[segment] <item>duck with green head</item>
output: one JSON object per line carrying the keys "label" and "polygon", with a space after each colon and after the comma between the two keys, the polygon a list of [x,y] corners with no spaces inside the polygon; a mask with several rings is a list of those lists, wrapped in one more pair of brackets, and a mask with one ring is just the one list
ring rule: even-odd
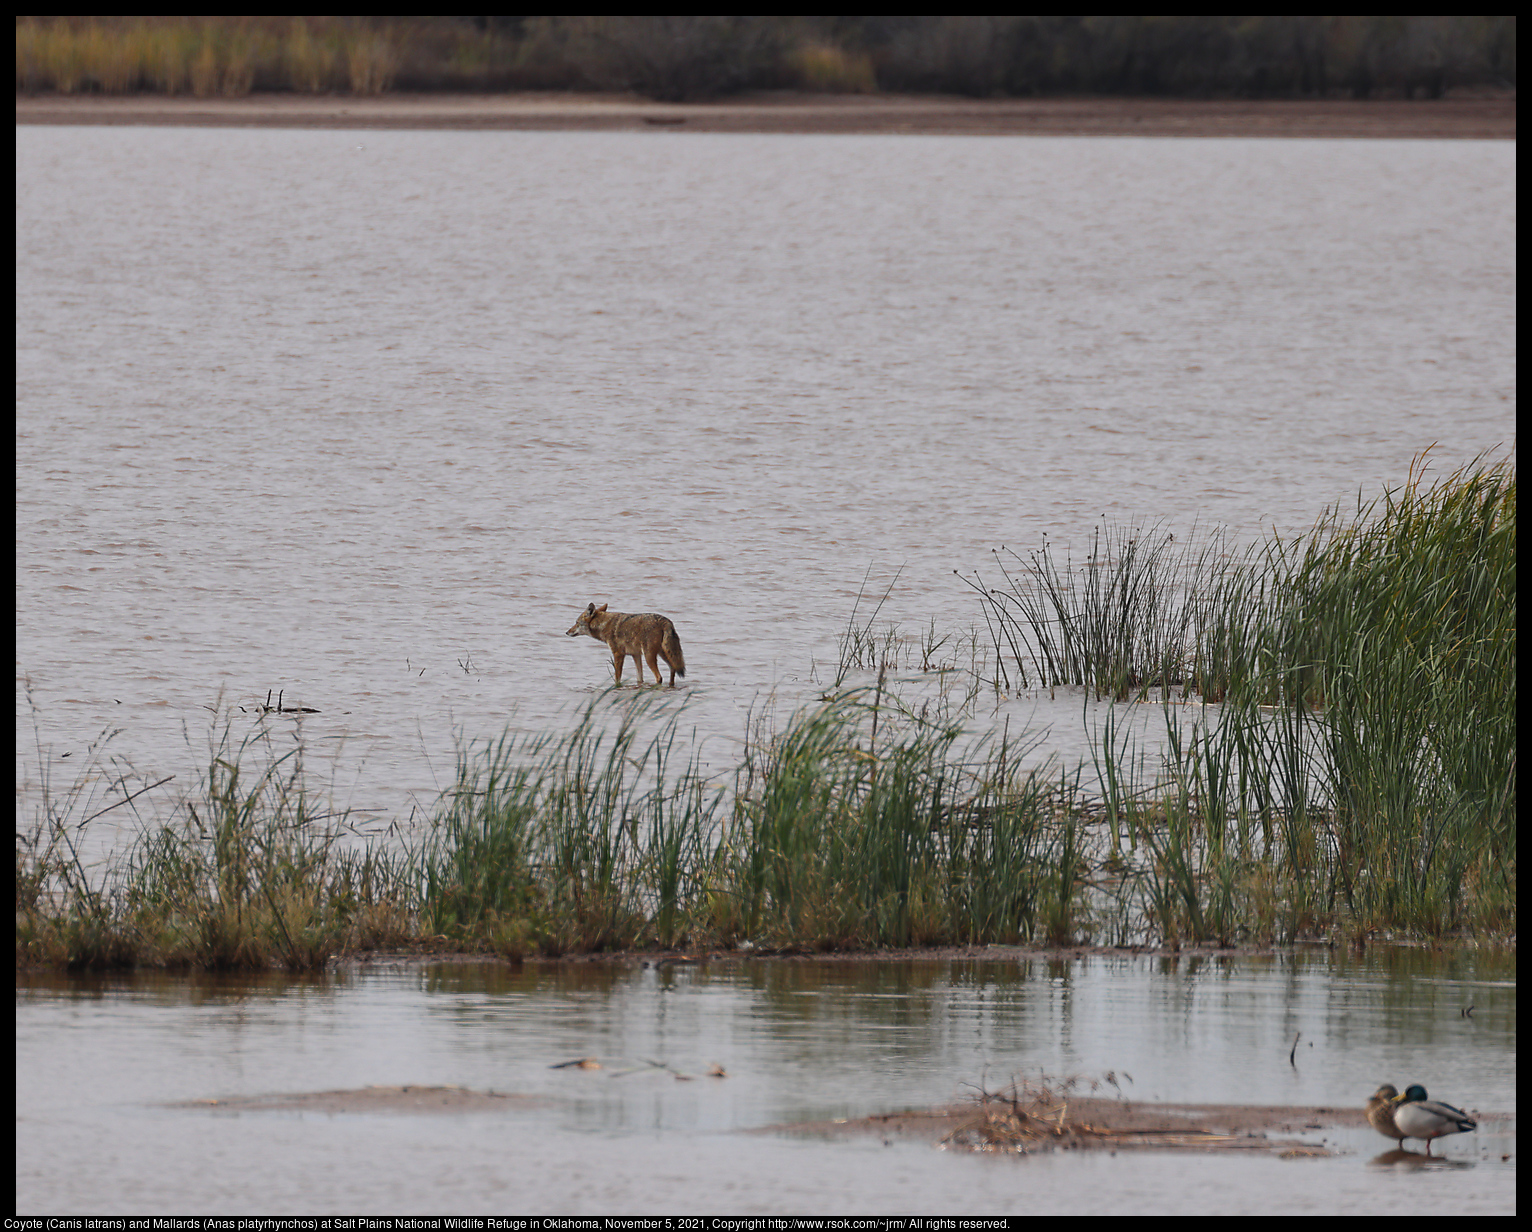
{"label": "duck with green head", "polygon": [[1405,1137],[1423,1139],[1426,1143],[1426,1153],[1430,1155],[1432,1139],[1456,1133],[1474,1131],[1477,1127],[1476,1122],[1459,1109],[1441,1102],[1428,1099],[1426,1089],[1420,1084],[1408,1086],[1405,1094],[1393,1096],[1392,1116],[1395,1129]]}

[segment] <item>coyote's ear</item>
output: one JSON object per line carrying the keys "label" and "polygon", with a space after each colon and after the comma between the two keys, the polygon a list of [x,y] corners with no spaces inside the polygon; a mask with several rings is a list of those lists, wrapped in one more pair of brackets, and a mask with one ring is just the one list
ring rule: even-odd
{"label": "coyote's ear", "polygon": [[586,616],[595,615],[597,609],[593,602],[588,605]]}
{"label": "coyote's ear", "polygon": [[609,604],[603,603],[598,610],[593,604],[592,607],[592,611],[593,615],[596,611],[605,612]]}

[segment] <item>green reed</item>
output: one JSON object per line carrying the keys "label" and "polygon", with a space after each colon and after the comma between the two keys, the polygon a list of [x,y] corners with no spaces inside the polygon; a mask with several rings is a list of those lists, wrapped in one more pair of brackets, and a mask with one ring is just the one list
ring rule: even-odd
{"label": "green reed", "polygon": [[[876,684],[834,692],[774,731],[749,729],[731,780],[707,774],[670,693],[614,690],[594,700],[568,730],[468,746],[424,836],[407,846],[352,842],[306,781],[301,745],[279,753],[267,722],[243,742],[216,726],[205,775],[163,823],[148,812],[128,858],[95,868],[81,858],[80,830],[104,814],[162,798],[110,756],[110,731],[93,744],[74,784],[55,789],[43,756],[42,808],[17,841],[17,963],[312,967],[359,947],[413,945],[552,955],[640,946],[744,946],[782,950],[991,943],[1286,944],[1304,938],[1513,934],[1516,896],[1515,475],[1510,466],[1477,464],[1428,487],[1419,479],[1344,518],[1332,510],[1307,534],[1228,558],[1203,550],[1173,560],[1169,542],[1098,538],[1107,573],[1070,583],[1040,555],[1030,584],[1014,574],[983,599],[997,646],[1018,646],[1011,670],[1143,696],[1147,674],[1191,662],[1180,691],[1205,690],[1201,707],[1164,703],[1164,748],[1150,757],[1109,707],[1092,752],[1094,794],[1081,791],[1087,767],[1028,768],[1029,739],[974,724],[974,699],[912,706],[880,653]],[[855,608],[846,635],[864,649],[877,636]],[[933,626],[918,651],[927,664],[941,644]]]}
{"label": "green reed", "polygon": [[717,789],[710,788],[694,756],[677,770],[674,765],[680,710],[656,714],[666,703],[645,692],[587,706],[571,731],[559,737],[502,738],[479,753],[460,752],[457,778],[416,857],[422,884],[421,917],[426,928],[462,945],[483,941],[512,955],[596,951],[654,943],[670,945],[689,932],[693,915],[707,898],[707,874],[719,830]]}
{"label": "green reed", "polygon": [[1111,712],[1100,730],[1095,764],[1112,854],[1130,859],[1127,886],[1161,937],[1203,941],[1258,934],[1281,940],[1334,927],[1355,936],[1394,932],[1438,936],[1465,929],[1504,930],[1515,917],[1515,477],[1510,465],[1479,462],[1427,487],[1414,469],[1409,483],[1346,517],[1332,509],[1305,536],[1267,543],[1230,562],[1196,558],[1210,569],[1181,578],[1185,608],[1100,600],[1156,587],[1147,556],[1137,582],[1122,575],[1134,558],[1123,550],[1112,587],[1066,586],[1040,552],[1027,585],[1006,573],[1007,589],[983,593],[995,619],[1032,638],[1034,662],[1043,670],[1087,661],[1092,641],[1081,629],[1114,628],[1115,650],[1095,660],[1105,672],[1076,671],[1074,680],[1118,680],[1136,645],[1166,645],[1165,628],[1192,649],[1193,669],[1184,688],[1220,704],[1185,728],[1177,707],[1166,705],[1164,770],[1146,788],[1144,758],[1124,741]]}
{"label": "green reed", "polygon": [[1331,513],[1306,537],[1271,553],[1284,600],[1269,613],[1263,632],[1274,666],[1258,677],[1255,687],[1276,695],[1296,719],[1313,711],[1307,725],[1316,745],[1310,768],[1333,818],[1334,892],[1364,922],[1441,932],[1460,918],[1473,853],[1488,854],[1513,882],[1515,854],[1515,477],[1510,465],[1480,463],[1427,488],[1417,469],[1407,484],[1345,519]]}
{"label": "green reed", "polygon": [[1058,842],[1053,796],[1035,772],[1021,773],[1017,745],[1003,734],[997,747],[972,747],[962,758],[955,754],[956,725],[924,723],[891,705],[882,678],[878,685],[844,694],[801,714],[767,743],[750,747],[737,781],[722,874],[738,902],[737,933],[757,944],[825,949],[1015,940],[1032,936],[1048,855]]}
{"label": "green reed", "polygon": [[[283,965],[299,971],[321,967],[348,943],[349,919],[337,906],[331,886],[344,825],[308,787],[301,744],[279,754],[271,747],[269,727],[235,745],[227,720],[212,751],[199,791],[185,800],[172,822],[145,830],[128,859],[124,898],[126,914],[145,949],[169,962],[213,968],[243,968]],[[373,872],[349,862],[350,872]]]}
{"label": "green reed", "polygon": [[1221,540],[1216,534],[1200,547],[1176,546],[1175,535],[1161,528],[1124,530],[1104,523],[1095,528],[1091,550],[1078,569],[1068,551],[1061,563],[1045,537],[1041,548],[1024,556],[1004,547],[994,554],[1002,584],[989,587],[978,574],[964,580],[978,595],[1003,671],[1014,671],[1022,688],[1076,686],[1121,699],[1154,687],[1182,686],[1192,661],[1194,619],[1202,599],[1199,588],[1217,579]]}
{"label": "green reed", "polygon": [[[399,927],[384,927],[402,892],[403,863],[383,852],[359,853],[341,847],[346,819],[318,806],[307,784],[300,745],[279,755],[267,727],[236,743],[227,718],[210,741],[207,767],[195,788],[174,802],[167,818],[140,816],[138,834],[127,851],[92,876],[79,857],[85,830],[100,817],[123,806],[138,811],[137,801],[170,782],[168,778],[130,791],[135,775],[124,762],[103,766],[92,749],[73,786],[58,793],[44,775],[41,813],[28,833],[17,835],[17,961],[91,967],[147,964],[209,968],[318,967],[362,936],[397,936]],[[103,807],[95,793],[101,784],[118,799]]]}
{"label": "green reed", "polygon": [[484,935],[516,955],[525,950],[544,898],[530,871],[531,838],[538,807],[538,784],[533,765],[518,760],[515,742],[507,735],[486,746],[479,758],[460,750],[455,785],[444,794],[429,837],[417,860],[421,885],[421,930],[459,943]]}

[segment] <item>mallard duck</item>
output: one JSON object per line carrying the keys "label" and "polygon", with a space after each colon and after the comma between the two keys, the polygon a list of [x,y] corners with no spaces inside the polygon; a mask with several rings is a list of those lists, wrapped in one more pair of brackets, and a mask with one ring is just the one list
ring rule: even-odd
{"label": "mallard duck", "polygon": [[1437,1137],[1476,1130],[1476,1122],[1459,1109],[1441,1102],[1428,1099],[1426,1090],[1422,1085],[1410,1085],[1404,1094],[1393,1096],[1393,1120],[1395,1128],[1405,1137],[1423,1139],[1426,1143],[1426,1154],[1431,1154],[1431,1141]]}
{"label": "mallard duck", "polygon": [[1368,1122],[1380,1133],[1401,1143],[1406,1136],[1398,1127],[1395,1120],[1395,1107],[1400,1094],[1392,1084],[1383,1084],[1367,1102],[1365,1111]]}

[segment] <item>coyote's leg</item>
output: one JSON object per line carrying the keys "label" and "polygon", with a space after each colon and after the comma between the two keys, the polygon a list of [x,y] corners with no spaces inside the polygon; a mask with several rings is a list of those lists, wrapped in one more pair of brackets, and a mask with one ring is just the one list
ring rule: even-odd
{"label": "coyote's leg", "polygon": [[620,686],[621,679],[626,655],[621,651],[614,648],[613,650],[615,674],[615,685]]}

